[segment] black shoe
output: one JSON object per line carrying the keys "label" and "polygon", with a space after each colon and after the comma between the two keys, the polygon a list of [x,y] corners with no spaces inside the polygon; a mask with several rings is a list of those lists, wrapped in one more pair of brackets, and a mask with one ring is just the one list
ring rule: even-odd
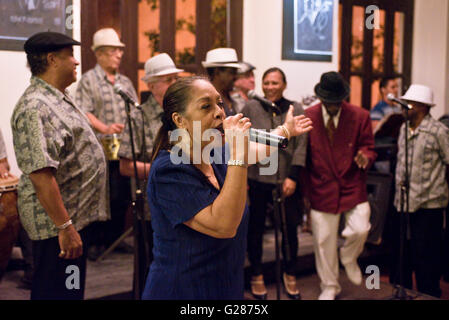
{"label": "black shoe", "polygon": [[115,247],[114,252],[124,253],[129,254],[133,254],[134,252],[134,247],[123,241]]}
{"label": "black shoe", "polygon": [[449,273],[447,273],[443,275],[443,281],[449,283]]}
{"label": "black shoe", "polygon": [[105,249],[105,247],[104,246],[100,246],[94,245],[88,248],[87,258],[91,261],[95,261],[104,253]]}
{"label": "black shoe", "polygon": [[263,277],[259,278],[256,278],[256,280],[253,276],[250,282],[251,286],[251,293],[254,298],[260,300],[266,300],[267,298],[267,292],[264,281]]}
{"label": "black shoe", "polygon": [[284,288],[289,298],[295,300],[301,300],[301,296],[299,291],[297,287],[297,283],[296,278],[295,276],[287,275],[284,271],[283,276],[283,282]]}

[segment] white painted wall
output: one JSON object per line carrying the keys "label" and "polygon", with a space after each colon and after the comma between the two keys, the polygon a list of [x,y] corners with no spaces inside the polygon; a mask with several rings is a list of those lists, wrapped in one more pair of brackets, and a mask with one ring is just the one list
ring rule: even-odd
{"label": "white painted wall", "polygon": [[[14,51],[0,51],[0,96],[2,100],[0,110],[0,127],[3,133],[7,149],[8,159],[13,174],[20,175],[20,171],[17,166],[13,147],[10,120],[15,105],[28,85],[31,74],[27,67],[26,56],[24,52]],[[73,35],[74,39],[79,40],[81,35],[80,22],[80,0],[73,0],[74,12]],[[80,61],[80,48],[76,45],[74,48],[75,57]],[[78,68],[78,79],[80,78],[81,70],[81,65]],[[68,88],[72,92],[75,87],[74,83]]]}
{"label": "white painted wall", "polygon": [[431,110],[431,114],[437,119],[443,114],[449,112],[449,1],[445,0],[415,0],[413,41],[412,62],[412,83],[416,83],[426,85],[433,89],[436,106]]}
{"label": "white painted wall", "polygon": [[256,91],[262,94],[261,87],[262,76],[265,70],[271,67],[279,67],[285,72],[288,84],[284,96],[289,99],[301,101],[302,96],[314,93],[313,88],[319,82],[321,74],[328,71],[338,71],[339,52],[338,51],[338,1],[334,0],[333,33],[333,57],[332,62],[317,62],[286,60],[282,60],[282,37],[283,1],[279,0],[245,0],[244,3],[243,46],[243,60],[248,62],[256,66],[255,74],[256,78]]}

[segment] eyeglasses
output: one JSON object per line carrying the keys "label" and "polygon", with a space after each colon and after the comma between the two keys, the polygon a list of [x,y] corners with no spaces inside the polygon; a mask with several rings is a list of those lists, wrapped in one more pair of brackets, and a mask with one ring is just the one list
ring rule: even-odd
{"label": "eyeglasses", "polygon": [[104,47],[104,52],[110,55],[118,53],[123,53],[124,51],[125,50],[121,47]]}
{"label": "eyeglasses", "polygon": [[149,82],[151,83],[171,83],[176,82],[179,78],[178,74],[173,76],[166,77],[164,78],[156,79],[152,81]]}

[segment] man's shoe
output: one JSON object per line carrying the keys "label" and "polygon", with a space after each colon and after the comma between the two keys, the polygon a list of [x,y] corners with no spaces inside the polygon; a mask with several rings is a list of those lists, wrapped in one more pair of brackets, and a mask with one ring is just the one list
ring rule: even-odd
{"label": "man's shoe", "polygon": [[362,281],[362,274],[357,262],[354,262],[344,265],[347,275],[349,279],[353,284],[357,285],[361,285]]}
{"label": "man's shoe", "polygon": [[283,282],[285,290],[290,299],[297,300],[301,300],[301,296],[299,291],[297,287],[296,276],[290,275],[284,272],[283,275]]}
{"label": "man's shoe", "polygon": [[266,300],[267,298],[267,290],[264,282],[263,275],[258,275],[260,276],[254,276],[252,277],[250,282],[251,286],[251,293],[254,297],[255,298],[259,300]]}
{"label": "man's shoe", "polygon": [[95,261],[102,255],[105,250],[105,248],[106,247],[102,246],[93,245],[88,248],[87,258],[91,261]]}
{"label": "man's shoe", "polygon": [[318,298],[318,300],[335,300],[336,296],[340,293],[341,289],[336,289],[338,288],[330,287],[332,288],[327,288],[322,291]]}
{"label": "man's shoe", "polygon": [[133,254],[134,252],[134,247],[131,245],[130,245],[124,241],[122,241],[122,242],[118,244],[116,248],[115,247],[114,252],[124,253],[129,254]]}

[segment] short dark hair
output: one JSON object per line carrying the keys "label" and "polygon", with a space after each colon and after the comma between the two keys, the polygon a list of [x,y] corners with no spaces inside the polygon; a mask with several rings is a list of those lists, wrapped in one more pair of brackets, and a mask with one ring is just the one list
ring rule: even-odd
{"label": "short dark hair", "polygon": [[284,83],[287,84],[285,73],[279,68],[277,67],[272,67],[265,71],[262,77],[262,82],[268,74],[274,72],[278,72],[280,73]]}
{"label": "short dark hair", "polygon": [[27,54],[27,62],[33,76],[41,75],[42,74],[46,72],[48,68],[48,62],[47,58],[48,52],[44,52],[46,53],[35,53]]}
{"label": "short dark hair", "polygon": [[385,88],[387,86],[388,82],[392,80],[396,80],[397,77],[391,76],[386,76],[382,78],[381,79],[379,85],[379,89]]}

